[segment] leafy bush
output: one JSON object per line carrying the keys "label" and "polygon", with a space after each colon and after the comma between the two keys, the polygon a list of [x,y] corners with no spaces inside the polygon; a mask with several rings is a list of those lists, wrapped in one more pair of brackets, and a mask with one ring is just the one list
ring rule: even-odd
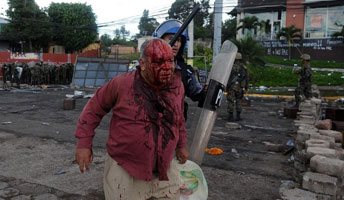
{"label": "leafy bush", "polygon": [[[288,60],[278,56],[265,56],[264,59],[266,63],[280,64],[283,65],[292,66],[295,64],[297,64],[299,66],[301,66],[301,59],[296,59]],[[326,68],[344,68],[344,63],[337,62],[333,61],[322,61],[312,60],[310,61],[311,67]]]}
{"label": "leafy bush", "polygon": [[[264,86],[268,87],[285,86],[297,86],[298,82],[299,75],[293,73],[296,71],[292,69],[283,68],[265,67],[254,67],[250,65],[248,69],[250,76],[250,83],[254,86]],[[341,85],[344,81],[344,73],[334,72],[327,72],[313,71],[312,74],[313,79],[313,83],[319,86],[337,86]]]}
{"label": "leafy bush", "polygon": [[[208,70],[212,69],[211,68],[211,64],[213,57],[213,49],[207,47],[201,44],[195,44],[194,49],[194,56],[205,56],[207,60],[206,61],[206,65]],[[204,69],[204,58],[202,57],[195,57],[193,63],[194,66],[199,68],[200,69]]]}
{"label": "leafy bush", "polygon": [[139,59],[140,53],[138,52],[136,53],[131,54],[119,55],[118,58],[121,59],[129,59],[130,61],[137,60]]}

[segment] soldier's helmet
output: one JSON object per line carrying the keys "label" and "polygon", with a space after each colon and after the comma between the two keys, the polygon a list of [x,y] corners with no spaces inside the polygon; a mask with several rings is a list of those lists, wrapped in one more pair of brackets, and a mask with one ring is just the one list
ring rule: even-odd
{"label": "soldier's helmet", "polygon": [[309,54],[303,54],[301,57],[301,59],[308,61],[312,59],[311,58]]}
{"label": "soldier's helmet", "polygon": [[[161,38],[166,34],[176,34],[182,25],[182,22],[176,19],[171,19],[164,22],[156,28],[156,29],[153,33],[153,37],[156,37]],[[181,40],[182,38],[181,45],[181,46],[179,50],[178,55],[181,55],[186,47],[187,45],[188,35],[186,31],[187,30],[184,30],[181,35]]]}
{"label": "soldier's helmet", "polygon": [[235,59],[238,60],[242,60],[242,54],[238,52],[236,55]]}

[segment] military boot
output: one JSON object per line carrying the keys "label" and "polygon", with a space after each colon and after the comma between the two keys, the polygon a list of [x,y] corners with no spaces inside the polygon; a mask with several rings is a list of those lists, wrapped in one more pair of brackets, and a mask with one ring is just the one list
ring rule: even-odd
{"label": "military boot", "polygon": [[228,117],[228,121],[233,121],[233,112],[229,112]]}
{"label": "military boot", "polygon": [[240,121],[241,120],[240,116],[241,112],[237,111],[236,114],[236,121]]}

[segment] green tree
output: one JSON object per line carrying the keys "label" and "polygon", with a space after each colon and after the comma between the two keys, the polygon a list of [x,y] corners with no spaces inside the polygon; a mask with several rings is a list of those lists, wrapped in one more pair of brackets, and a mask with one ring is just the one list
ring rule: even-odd
{"label": "green tree", "polygon": [[236,24],[237,19],[235,18],[231,19],[229,19],[224,22],[222,29],[222,39],[223,41],[232,39],[236,37],[236,32],[237,28],[236,30],[237,22]]}
{"label": "green tree", "polygon": [[242,58],[244,62],[244,63],[248,63],[257,66],[264,66],[265,64],[264,60],[262,59],[265,54],[265,47],[259,42],[255,40],[251,37],[247,37],[238,41],[239,40],[232,40],[234,44],[238,47],[238,53],[239,51],[242,55]]}
{"label": "green tree", "polygon": [[[247,29],[249,31],[251,38],[255,33],[256,35],[257,29],[260,25],[261,27],[261,25],[257,17],[255,16],[247,16],[240,20],[241,25],[236,29],[238,30],[242,29],[242,33],[244,33],[244,30]],[[253,29],[253,33],[252,31]]]}
{"label": "green tree", "polygon": [[145,36],[147,35],[151,36],[156,28],[160,25],[159,24],[155,18],[149,17],[149,10],[147,10],[145,9],[141,18],[138,26],[139,32],[139,37]]}
{"label": "green tree", "polygon": [[38,50],[47,45],[50,38],[50,25],[47,16],[43,10],[41,10],[34,0],[28,0],[24,1],[20,0],[8,0],[8,9],[6,13],[9,18],[9,23],[5,25],[3,30],[1,34],[1,38],[12,41],[14,43],[18,43],[22,44],[21,50],[29,49],[29,51]]}
{"label": "green tree", "polygon": [[272,34],[271,33],[271,26],[269,18],[268,20],[264,20],[260,21],[260,31],[264,36]]}
{"label": "green tree", "polygon": [[125,25],[124,25],[119,28],[121,29],[115,29],[114,34],[115,34],[115,38],[121,40],[126,41],[130,34],[130,31],[126,30]]}
{"label": "green tree", "polygon": [[112,40],[108,34],[105,34],[100,37],[102,51],[109,53],[110,51],[110,49],[108,48],[110,48],[112,44]]}
{"label": "green tree", "polygon": [[[291,27],[283,27],[276,35],[277,39],[280,40],[282,38],[287,40],[288,42],[288,47],[289,51],[288,56],[289,54],[289,61],[291,58],[291,44],[294,44],[294,39],[302,39],[302,36],[301,29],[297,28],[293,25],[289,26]],[[301,53],[299,49],[298,49],[300,53]]]}
{"label": "green tree", "polygon": [[79,3],[51,3],[48,9],[48,13],[51,21],[55,26],[53,37],[56,42],[61,45],[65,46],[66,52],[71,52],[78,51],[86,47],[97,39],[97,32],[96,17],[90,5],[83,4]]}
{"label": "green tree", "polygon": [[[207,26],[208,25],[210,24],[209,11],[210,6],[209,4],[209,0],[202,0],[199,2],[201,5],[201,10],[198,12],[194,18],[194,38],[196,39],[201,38],[205,38],[212,35],[211,32],[213,30],[209,30]],[[180,20],[184,22],[189,14],[190,14],[192,10],[192,6],[190,6],[195,4],[194,0],[191,1],[187,0],[176,0],[171,6],[171,7],[168,11],[168,19],[176,19]]]}
{"label": "green tree", "polygon": [[137,46],[137,41],[135,37],[132,37],[129,41],[128,38],[130,34],[130,31],[126,30],[125,25],[124,25],[119,29],[115,29],[114,33],[115,35],[115,36],[112,41],[112,44],[116,45],[133,46],[133,47]]}
{"label": "green tree", "polygon": [[[344,26],[343,26],[341,31],[340,32],[336,32],[331,36],[334,38],[344,38]],[[344,39],[343,42],[344,44]]]}

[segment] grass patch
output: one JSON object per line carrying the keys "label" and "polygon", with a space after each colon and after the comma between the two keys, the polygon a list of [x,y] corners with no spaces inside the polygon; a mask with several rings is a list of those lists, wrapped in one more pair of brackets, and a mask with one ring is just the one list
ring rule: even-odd
{"label": "grass patch", "polygon": [[[297,86],[298,82],[299,75],[293,73],[296,71],[292,69],[267,67],[257,67],[249,66],[248,68],[250,76],[250,83],[254,86],[264,86],[268,87],[285,86]],[[334,72],[328,73],[330,72],[325,72],[313,71],[312,74],[313,79],[313,83],[319,86],[339,86],[343,84],[344,80],[344,73]]]}
{"label": "grass patch", "polygon": [[[280,64],[283,65],[293,66],[294,64],[298,64],[298,66],[301,66],[301,60],[299,59],[295,59],[289,60],[282,57],[276,56],[264,56],[264,59],[266,63]],[[322,61],[312,60],[310,61],[311,67],[324,68],[344,68],[344,63],[332,61]]]}
{"label": "grass patch", "polygon": [[121,59],[127,59],[131,61],[136,60],[138,60],[140,55],[140,53],[138,52],[136,53],[131,54],[119,55],[118,58]]}

